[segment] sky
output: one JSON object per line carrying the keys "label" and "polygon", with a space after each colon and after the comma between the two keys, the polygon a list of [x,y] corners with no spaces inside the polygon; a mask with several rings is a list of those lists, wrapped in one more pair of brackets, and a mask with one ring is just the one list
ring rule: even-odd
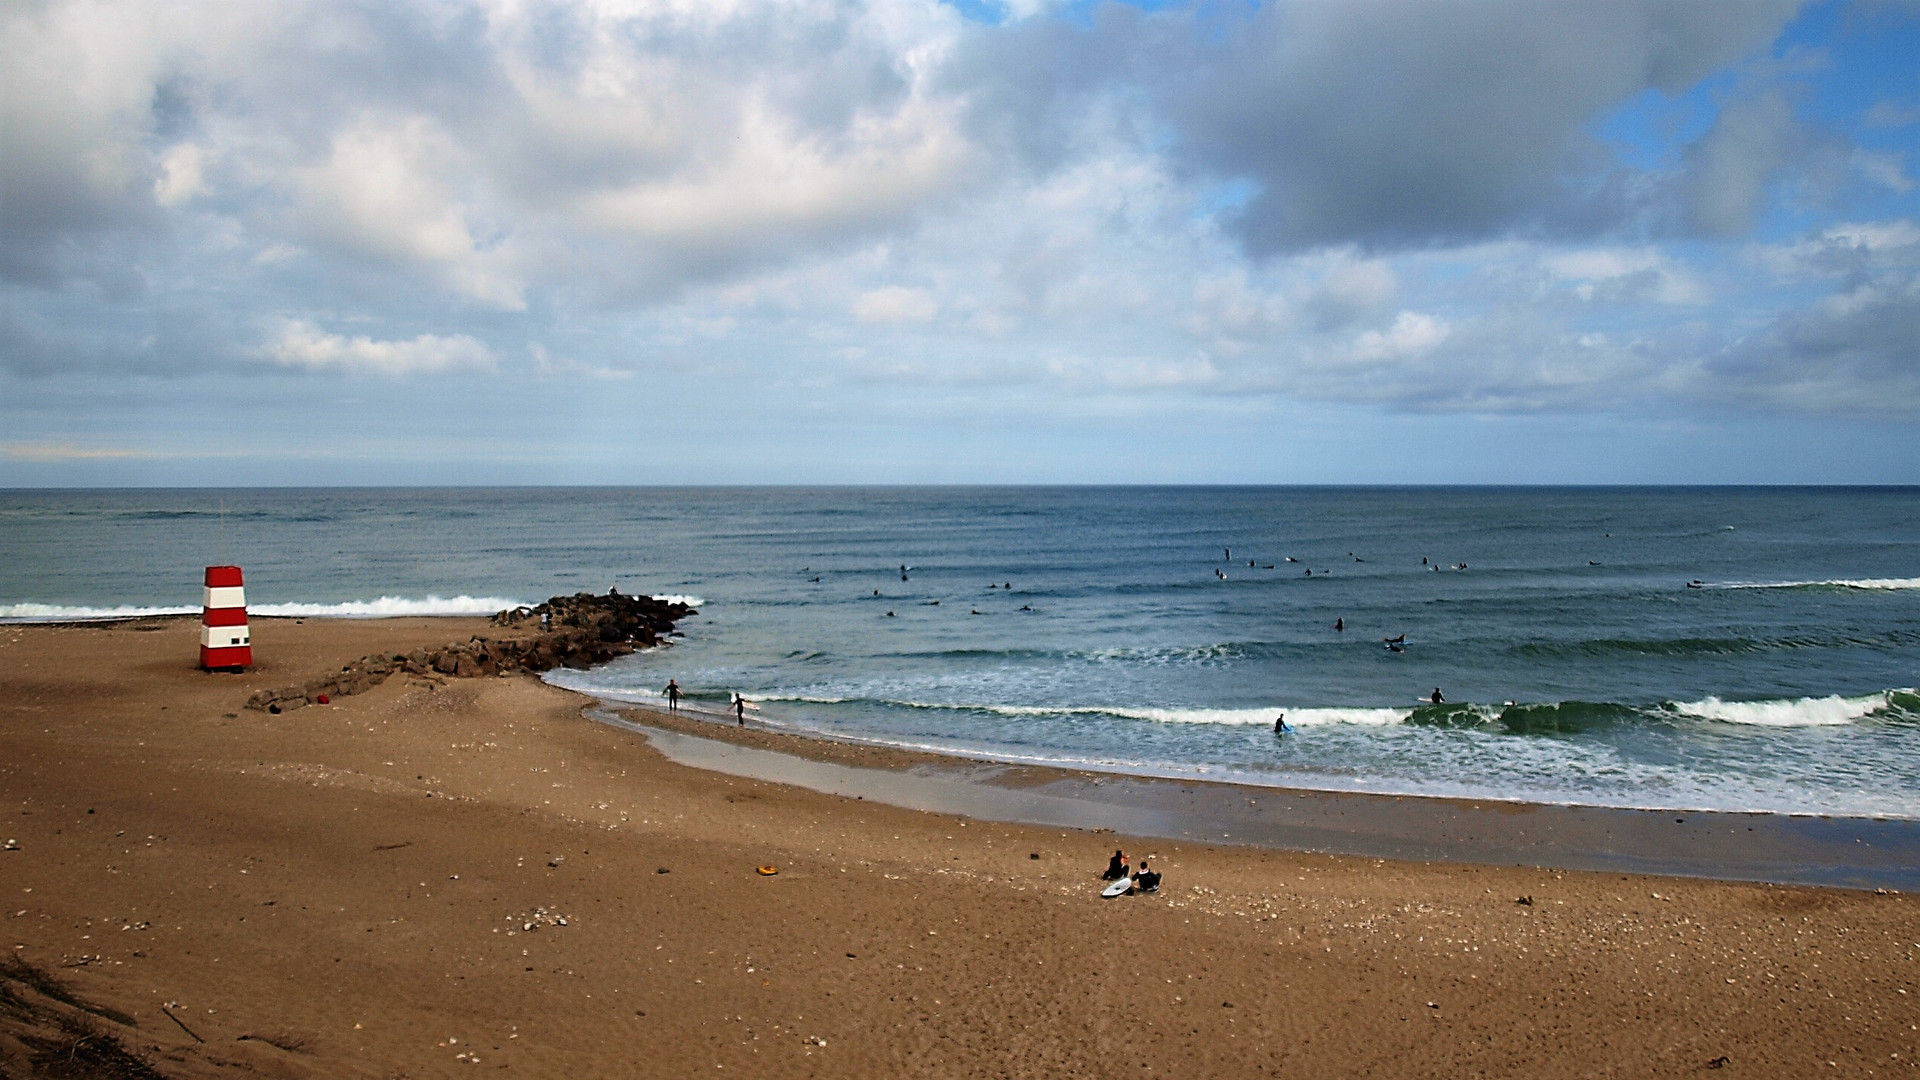
{"label": "sky", "polygon": [[0,485],[1085,483],[1920,483],[1920,3],[1909,1],[1200,0],[1191,4],[1070,0],[153,0],[9,0],[0,14]]}

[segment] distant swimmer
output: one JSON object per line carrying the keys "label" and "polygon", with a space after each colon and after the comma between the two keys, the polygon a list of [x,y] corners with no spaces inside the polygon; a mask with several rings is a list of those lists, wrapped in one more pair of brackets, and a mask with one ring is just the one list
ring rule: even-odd
{"label": "distant swimmer", "polygon": [[1429,561],[1427,557],[1423,556],[1421,560],[1421,565],[1429,565]]}
{"label": "distant swimmer", "polygon": [[886,612],[886,617],[895,617],[895,612],[890,610]]}
{"label": "distant swimmer", "polygon": [[1429,699],[1431,703],[1436,704],[1446,703],[1440,688],[1435,687]]}
{"label": "distant swimmer", "polygon": [[1465,561],[1454,563],[1452,568],[1458,571],[1463,571],[1467,569],[1468,565]]}
{"label": "distant swimmer", "polygon": [[1274,732],[1277,736],[1291,733],[1295,730],[1289,725],[1285,721],[1283,712],[1276,719],[1274,725]]}
{"label": "distant swimmer", "polygon": [[1296,557],[1286,556],[1284,561],[1291,563],[1296,563],[1299,561]]}
{"label": "distant swimmer", "polygon": [[901,575],[901,579],[903,582],[909,580],[909,576],[903,572]]}
{"label": "distant swimmer", "polygon": [[1250,559],[1248,563],[1249,568],[1256,568],[1256,564],[1255,561]]}
{"label": "distant swimmer", "polygon": [[1394,653],[1405,653],[1405,646],[1397,642],[1390,642],[1385,646],[1388,651]]}
{"label": "distant swimmer", "polygon": [[1230,548],[1223,548],[1223,555],[1224,553],[1223,561],[1231,561],[1231,555]]}
{"label": "distant swimmer", "polygon": [[1587,565],[1593,567],[1597,567],[1601,565],[1596,561],[1588,560]]}
{"label": "distant swimmer", "polygon": [[982,613],[975,609],[970,610],[970,615],[981,615]]}
{"label": "distant swimmer", "polygon": [[822,580],[819,576],[815,576],[809,579],[813,583],[818,583]]}
{"label": "distant swimmer", "polygon": [[1405,644],[1407,634],[1403,633],[1394,637],[1383,638],[1382,641],[1388,644]]}
{"label": "distant swimmer", "polygon": [[1312,571],[1310,568],[1305,570],[1303,576],[1312,576]]}
{"label": "distant swimmer", "polygon": [[878,598],[881,594],[877,588],[873,590],[873,596]]}
{"label": "distant swimmer", "polygon": [[1003,589],[1009,590],[1011,589],[1011,585],[1009,581],[1003,585]]}
{"label": "distant swimmer", "polygon": [[1344,621],[1343,617],[1337,617],[1333,628],[1337,631],[1344,632]]}
{"label": "distant swimmer", "polygon": [[1266,569],[1275,569],[1275,564],[1267,564],[1263,567]]}
{"label": "distant swimmer", "polygon": [[1028,605],[1023,605],[1019,610],[1026,612],[1031,612],[1033,609]]}
{"label": "distant swimmer", "polygon": [[936,600],[927,601],[923,602],[923,606],[939,606],[940,601],[936,599]]}
{"label": "distant swimmer", "polygon": [[1704,587],[1704,582],[1698,579],[1694,579],[1686,583],[1686,587],[1692,589],[1699,589]]}

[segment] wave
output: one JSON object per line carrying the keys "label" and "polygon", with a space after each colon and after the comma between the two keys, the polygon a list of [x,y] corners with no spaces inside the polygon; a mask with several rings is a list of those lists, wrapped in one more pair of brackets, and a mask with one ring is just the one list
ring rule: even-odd
{"label": "wave", "polygon": [[1706,585],[1705,588],[1730,589],[1838,589],[1872,591],[1897,591],[1920,590],[1920,578],[1874,578],[1870,579],[1839,579],[1775,582],[1732,582]]}
{"label": "wave", "polygon": [[[414,616],[490,616],[502,610],[522,606],[521,601],[502,597],[474,597],[465,594],[448,598],[432,595],[420,598],[385,596],[376,599],[326,603],[303,602],[248,604],[248,613],[264,617],[371,618]],[[199,606],[151,606],[125,605],[109,606],[65,605],[25,602],[0,606],[0,622],[91,621],[200,613]]]}
{"label": "wave", "polygon": [[13,604],[0,604],[0,622],[85,621],[121,619],[171,615],[198,614],[199,607],[179,607],[121,605],[110,607],[76,605],[59,605],[24,602]]}
{"label": "wave", "polygon": [[1782,727],[1834,726],[1850,724],[1873,715],[1910,713],[1920,701],[1912,690],[1890,690],[1853,698],[1834,695],[1825,697],[1731,702],[1711,696],[1701,701],[1669,704],[1671,711],[1683,716],[1751,726]]}
{"label": "wave", "polygon": [[249,613],[266,616],[364,618],[415,616],[432,616],[436,617],[492,615],[503,610],[525,606],[521,601],[500,597],[475,597],[464,594],[448,598],[431,595],[421,598],[383,596],[374,600],[333,603],[293,603],[249,605]]}
{"label": "wave", "polygon": [[671,604],[680,603],[692,608],[704,607],[707,602],[704,598],[691,595],[673,594],[653,595],[652,599]]}
{"label": "wave", "polygon": [[1730,702],[1714,696],[1694,702],[1645,705],[1575,701],[1488,704],[1468,703],[1418,704],[1401,707],[1337,706],[1302,707],[1279,705],[1251,708],[1140,708],[1120,706],[1050,706],[941,702],[845,696],[769,693],[758,695],[761,701],[827,705],[854,705],[943,712],[963,712],[1013,718],[1059,718],[1102,717],[1166,724],[1270,727],[1281,715],[1294,728],[1339,725],[1378,727],[1403,724],[1416,727],[1489,730],[1514,735],[1567,735],[1633,722],[1683,719],[1768,727],[1838,726],[1869,718],[1920,719],[1920,690],[1895,689],[1868,695]]}

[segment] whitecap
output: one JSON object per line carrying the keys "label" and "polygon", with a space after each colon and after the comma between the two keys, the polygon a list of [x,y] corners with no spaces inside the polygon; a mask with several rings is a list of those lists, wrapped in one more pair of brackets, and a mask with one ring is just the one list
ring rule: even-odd
{"label": "whitecap", "polygon": [[1858,697],[1832,695],[1827,697],[1728,702],[1714,695],[1698,702],[1674,703],[1669,707],[1676,713],[1691,717],[1745,725],[1779,727],[1835,726],[1850,724],[1892,704],[1892,690]]}

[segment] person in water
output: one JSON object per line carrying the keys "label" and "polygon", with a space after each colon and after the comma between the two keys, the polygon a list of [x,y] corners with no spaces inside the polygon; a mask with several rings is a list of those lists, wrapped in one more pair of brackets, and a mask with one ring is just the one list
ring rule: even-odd
{"label": "person in water", "polygon": [[676,680],[671,679],[664,690],[669,703],[669,712],[677,712],[678,705],[681,694],[681,690]]}
{"label": "person in water", "polygon": [[1274,734],[1281,735],[1292,733],[1293,729],[1285,721],[1283,712],[1276,719],[1274,725]]}
{"label": "person in water", "polygon": [[744,726],[744,713],[747,705],[747,701],[741,693],[736,692],[734,696],[733,704],[739,726]]}
{"label": "person in water", "polygon": [[1333,628],[1338,632],[1344,632],[1344,621],[1343,617],[1337,617]]}
{"label": "person in water", "polygon": [[1445,700],[1439,687],[1435,687],[1430,697],[1430,703],[1437,704],[1445,703]]}
{"label": "person in water", "polygon": [[1106,881],[1113,881],[1129,876],[1127,860],[1122,850],[1116,850],[1101,877]]}

